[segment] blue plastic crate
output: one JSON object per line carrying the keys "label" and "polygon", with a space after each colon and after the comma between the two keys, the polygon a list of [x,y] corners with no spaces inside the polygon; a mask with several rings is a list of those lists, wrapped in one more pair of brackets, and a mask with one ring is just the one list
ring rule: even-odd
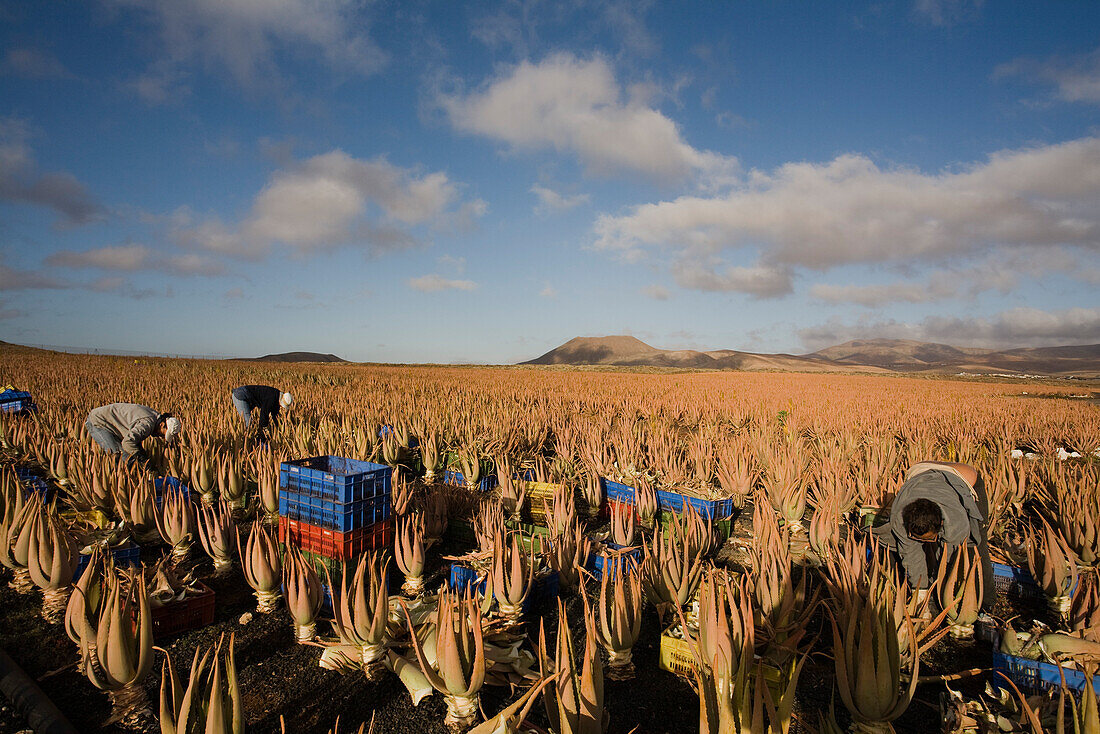
{"label": "blue plastic crate", "polygon": [[601,477],[601,481],[603,488],[605,497],[607,501],[615,501],[633,504],[635,499],[635,488],[603,477]]}
{"label": "blue plastic crate", "polygon": [[[127,543],[126,545],[112,549],[111,553],[115,566],[119,568],[124,567],[140,565],[141,561],[141,551],[140,547],[132,543]],[[81,554],[78,559],[77,566],[74,574],[73,583],[76,583],[81,577],[90,560],[90,555]]]}
{"label": "blue plastic crate", "polygon": [[352,502],[340,503],[324,498],[305,496],[283,489],[279,489],[279,512],[280,516],[312,525],[345,533],[383,521],[390,516],[391,495],[387,494]]}
{"label": "blue plastic crate", "polygon": [[[1003,673],[1024,692],[1037,693],[1051,689],[1058,690],[1061,686],[1061,679],[1057,665],[1013,656],[994,650],[993,655],[993,669]],[[1067,688],[1074,691],[1083,692],[1088,681],[1085,675],[1081,671],[1062,668]],[[1100,675],[1093,677],[1093,688],[1100,696]],[[1003,684],[1003,679],[995,675],[992,681],[1000,688]]]}
{"label": "blue plastic crate", "polygon": [[158,508],[162,506],[166,492],[184,493],[189,501],[194,502],[198,502],[199,498],[196,493],[191,491],[179,478],[169,476],[155,478],[154,483],[154,502]]}
{"label": "blue plastic crate", "polygon": [[[445,470],[443,476],[443,483],[454,486],[465,487],[466,485],[465,477],[461,472],[453,470]],[[497,486],[497,480],[494,474],[485,474],[479,481],[477,486],[479,491],[488,492]]]}
{"label": "blue plastic crate", "polygon": [[294,491],[302,496],[323,498],[342,503],[354,502],[390,494],[392,469],[386,466],[369,462],[328,455],[281,463],[280,468],[280,488]]}
{"label": "blue plastic crate", "polygon": [[472,586],[478,594],[484,594],[486,586],[486,580],[482,579],[478,584],[478,574],[476,570],[461,565],[456,563],[452,563],[449,583],[450,589],[464,591]]}
{"label": "blue plastic crate", "polygon": [[[542,613],[547,606],[551,605],[558,594],[559,588],[559,580],[556,571],[540,571],[535,574],[534,584],[523,605],[522,613],[526,616]],[[478,573],[473,569],[454,563],[451,567],[449,585],[451,589],[464,590],[473,587],[478,594],[484,594],[487,582],[484,578],[478,584]]]}
{"label": "blue plastic crate", "polygon": [[[589,558],[585,568],[591,573],[595,580],[599,581],[602,579],[604,568],[610,558],[600,553],[592,553]],[[641,547],[635,547],[621,555],[629,562],[633,562],[636,567],[642,562],[643,556],[643,551]],[[621,550],[625,547],[614,543],[609,542],[604,544],[610,549],[615,550]]]}
{"label": "blue plastic crate", "polygon": [[[684,512],[684,506],[685,502],[689,503],[697,513],[704,517],[719,520],[727,519],[734,514],[736,509],[733,499],[715,500],[707,500],[678,493],[664,490],[656,490],[658,511],[666,511],[680,513]],[[635,488],[606,478],[601,478],[607,501],[623,502],[631,504],[635,504]]]}
{"label": "blue plastic crate", "polygon": [[697,513],[703,517],[718,520],[726,519],[732,516],[736,510],[733,499],[715,500],[707,500],[674,492],[662,490],[657,490],[658,509],[662,511],[670,511],[678,514],[684,512],[684,502],[690,503]]}

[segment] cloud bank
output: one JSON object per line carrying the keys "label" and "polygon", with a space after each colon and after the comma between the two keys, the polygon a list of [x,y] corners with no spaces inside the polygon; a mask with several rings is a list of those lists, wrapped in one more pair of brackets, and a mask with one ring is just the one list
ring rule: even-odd
{"label": "cloud bank", "polygon": [[1088,137],[1064,143],[997,152],[981,163],[931,174],[905,167],[881,167],[865,156],[848,154],[825,163],[788,163],[771,172],[754,171],[729,192],[715,197],[684,196],[674,200],[638,206],[623,215],[601,214],[595,225],[595,248],[635,261],[657,256],[672,257],[681,286],[703,290],[739,291],[762,297],[789,294],[792,270],[823,271],[846,265],[918,264],[983,255],[1003,248],[1048,248],[1074,252],[1080,260],[1100,251],[1100,137]]}

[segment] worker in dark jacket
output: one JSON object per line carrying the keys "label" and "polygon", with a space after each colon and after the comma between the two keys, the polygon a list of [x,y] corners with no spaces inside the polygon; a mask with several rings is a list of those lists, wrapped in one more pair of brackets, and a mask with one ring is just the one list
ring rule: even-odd
{"label": "worker in dark jacket", "polygon": [[987,537],[988,499],[983,482],[974,468],[966,464],[942,462],[921,462],[911,467],[889,510],[889,518],[876,524],[872,531],[879,542],[897,550],[911,586],[918,590],[918,597],[924,597],[942,556],[950,559],[958,547],[969,544],[977,548],[981,559],[983,584],[983,609],[989,611],[995,603],[992,566]]}
{"label": "worker in dark jacket", "polygon": [[243,417],[247,428],[251,423],[251,414],[253,410],[258,408],[260,412],[258,422],[256,427],[257,435],[261,440],[266,438],[266,431],[270,422],[277,422],[281,408],[288,408],[293,402],[292,395],[269,386],[253,385],[248,385],[235,388],[231,393],[234,404]]}
{"label": "worker in dark jacket", "polygon": [[122,455],[127,463],[137,462],[148,465],[149,457],[142,447],[143,441],[150,437],[163,438],[167,444],[173,443],[181,430],[181,422],[170,413],[162,413],[142,405],[126,403],[115,403],[94,409],[89,414],[85,425],[89,435],[106,453]]}

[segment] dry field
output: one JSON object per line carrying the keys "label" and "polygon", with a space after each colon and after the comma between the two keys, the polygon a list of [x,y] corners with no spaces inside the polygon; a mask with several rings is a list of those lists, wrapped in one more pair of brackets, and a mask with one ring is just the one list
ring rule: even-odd
{"label": "dry field", "polygon": [[[592,732],[663,731],[737,732],[928,731],[976,731],[1046,731],[1061,717],[1070,731],[1098,731],[1096,697],[1059,696],[1060,686],[1030,698],[991,672],[993,647],[980,636],[998,626],[996,648],[1091,675],[1100,645],[1100,413],[1094,385],[771,373],[629,373],[530,368],[314,365],[75,356],[0,346],[1,381],[34,394],[37,416],[0,416],[3,502],[0,555],[10,587],[0,590],[0,642],[80,731],[279,731],[328,731],[341,715],[344,732],[376,718],[376,731],[437,730]],[[995,625],[977,617],[982,571],[970,552],[944,559],[931,594],[923,601],[906,586],[895,559],[868,549],[859,509],[887,505],[911,463],[927,459],[967,462],[978,469],[990,497],[989,533],[995,561],[1029,570],[1038,589],[998,600]],[[364,553],[346,565],[319,563],[279,542],[279,462],[320,455],[348,457],[392,466],[392,537],[383,553]],[[178,446],[150,445],[154,475],[179,477],[193,492],[155,503],[152,476],[100,453],[83,428],[89,410],[110,402],[135,402],[178,415],[184,427]],[[268,445],[252,442],[228,396],[242,384],[271,384],[296,396]],[[199,582],[215,590],[215,620],[203,629],[155,640],[148,619],[164,601],[193,593]],[[78,550],[139,544],[143,571],[115,567],[97,550],[74,592],[72,577]],[[667,492],[733,504],[732,523],[690,512],[666,513]],[[692,660],[685,679],[658,668],[659,635],[670,627]],[[440,591],[453,561],[489,577],[491,595]],[[543,568],[557,572],[560,600],[542,599],[535,616],[521,613]],[[607,503],[601,478],[634,488],[632,504]],[[25,490],[15,468],[40,476],[52,499]],[[332,585],[335,613],[320,611],[321,583]],[[585,571],[596,554],[610,571],[597,582]],[[442,484],[447,469],[460,472],[468,487]],[[10,710],[0,714],[0,731],[21,725]],[[497,480],[489,492],[475,487],[484,476]]]}

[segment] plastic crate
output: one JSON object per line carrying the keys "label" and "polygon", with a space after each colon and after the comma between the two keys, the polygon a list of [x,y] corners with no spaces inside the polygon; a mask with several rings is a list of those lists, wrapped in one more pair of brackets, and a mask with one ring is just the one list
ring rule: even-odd
{"label": "plastic crate", "polygon": [[670,491],[662,490],[656,490],[659,510],[668,511],[679,514],[684,512],[685,503],[690,504],[701,516],[718,520],[730,518],[736,510],[733,499],[713,500],[707,500]]}
{"label": "plastic crate", "polygon": [[476,534],[471,523],[467,520],[450,518],[446,529],[443,535],[443,540],[447,545],[457,547],[471,547],[477,544]]}
{"label": "plastic crate", "polygon": [[[556,571],[550,570],[542,570],[536,572],[531,590],[523,603],[522,614],[527,617],[542,615],[553,603],[559,593],[559,579]],[[464,591],[472,587],[479,595],[484,595],[488,581],[484,577],[478,582],[479,575],[476,570],[457,563],[452,563],[449,584],[450,589]]]}
{"label": "plastic crate", "polygon": [[554,492],[561,488],[562,483],[541,482],[526,480],[527,484],[526,491],[526,502],[530,516],[536,523],[545,524],[546,520],[544,504],[552,509]]}
{"label": "plastic crate", "polygon": [[479,594],[484,594],[486,587],[486,579],[482,579],[478,583],[478,572],[474,569],[452,562],[449,580],[449,587],[453,590],[464,591],[472,587]]}
{"label": "plastic crate", "polygon": [[1030,572],[1022,568],[993,562],[994,588],[998,595],[1011,599],[1020,599],[1035,602],[1041,602],[1044,597],[1044,593]]}
{"label": "plastic crate", "polygon": [[[712,517],[718,520],[727,519],[734,515],[736,509],[733,499],[707,500],[665,490],[656,490],[658,510],[672,512],[678,514],[684,512],[685,503],[690,504],[702,517]],[[635,501],[635,488],[606,478],[601,478],[607,502],[620,502],[633,505]]]}
{"label": "plastic crate", "polygon": [[[443,483],[449,485],[461,487],[466,487],[466,483],[464,475],[460,472],[455,470],[445,470],[443,473]],[[482,492],[486,492],[490,491],[497,486],[497,481],[495,475],[489,474],[485,474],[478,482],[477,489]]]}
{"label": "plastic crate", "polygon": [[317,526],[346,533],[387,519],[390,515],[391,496],[387,494],[352,502],[342,503],[319,497],[303,496],[289,490],[279,489],[279,515],[285,517]]}
{"label": "plastic crate", "polygon": [[550,537],[551,531],[546,527],[538,525],[506,520],[505,525],[508,530],[516,531],[520,533],[520,542],[525,551],[529,551],[535,538],[539,538],[541,543],[545,544],[545,539]]}
{"label": "plastic crate", "polygon": [[[139,546],[129,542],[124,545],[110,550],[115,567],[123,567],[140,565],[141,561],[141,550]],[[90,554],[81,554],[78,558],[77,566],[74,574],[73,583],[75,584],[81,577],[90,560]]]}
{"label": "plastic crate", "polygon": [[296,546],[304,550],[337,560],[347,560],[358,557],[361,553],[389,548],[394,541],[393,521],[390,519],[345,533],[317,526],[280,516],[279,525],[279,540],[286,544]]}
{"label": "plastic crate", "polygon": [[201,590],[199,594],[155,608],[151,611],[154,641],[214,623],[215,599],[214,591],[200,582],[196,584]]}
{"label": "plastic crate", "polygon": [[643,549],[639,547],[632,547],[628,548],[611,542],[605,542],[606,550],[602,552],[594,552],[589,557],[586,568],[598,582],[602,580],[604,569],[608,564],[613,554],[606,551],[621,551],[613,555],[618,555],[628,562],[633,562],[636,567],[641,564],[643,557]]}
{"label": "plastic crate", "polygon": [[0,393],[0,412],[9,413],[14,413],[31,412],[37,410],[37,406],[33,404],[31,393],[23,391],[11,390],[6,390]]}
{"label": "plastic crate", "polygon": [[56,492],[54,487],[50,486],[45,479],[35,474],[33,470],[29,468],[16,466],[16,473],[17,477],[23,485],[27,492],[36,492],[44,495],[46,502],[51,501]]}
{"label": "plastic crate", "polygon": [[199,502],[200,498],[197,492],[193,492],[178,478],[170,476],[159,477],[154,480],[154,502],[159,509],[163,504],[166,493],[170,491],[180,493],[185,493],[188,500],[193,503]]}
{"label": "plastic crate", "polygon": [[322,498],[341,503],[354,502],[390,494],[392,469],[386,466],[369,462],[328,455],[281,463],[280,468],[280,487],[297,493],[301,496]]}
{"label": "plastic crate", "polygon": [[601,482],[605,497],[608,502],[616,501],[634,505],[635,489],[631,486],[626,485],[601,476]]}
{"label": "plastic crate", "polygon": [[659,665],[660,669],[688,678],[694,678],[695,662],[690,643],[684,639],[671,634],[673,627],[669,627],[661,634],[659,646]]}
{"label": "plastic crate", "polygon": [[[661,634],[659,649],[659,668],[685,678],[695,678],[695,661],[690,642],[671,633],[678,625],[672,625]],[[780,670],[772,665],[763,664],[765,682],[774,700],[778,699],[782,677]],[[760,656],[754,656],[754,663],[760,663]]]}
{"label": "plastic crate", "polygon": [[[1058,690],[1062,686],[1057,665],[1010,655],[994,650],[993,655],[993,670],[1004,673],[1018,688],[1027,693],[1040,693],[1045,690]],[[1078,670],[1062,668],[1067,688],[1077,692],[1083,692],[1088,681],[1084,673]],[[1092,683],[1094,690],[1100,696],[1100,675],[1093,677]],[[1000,688],[1003,684],[1003,679],[995,675],[992,681]]]}

